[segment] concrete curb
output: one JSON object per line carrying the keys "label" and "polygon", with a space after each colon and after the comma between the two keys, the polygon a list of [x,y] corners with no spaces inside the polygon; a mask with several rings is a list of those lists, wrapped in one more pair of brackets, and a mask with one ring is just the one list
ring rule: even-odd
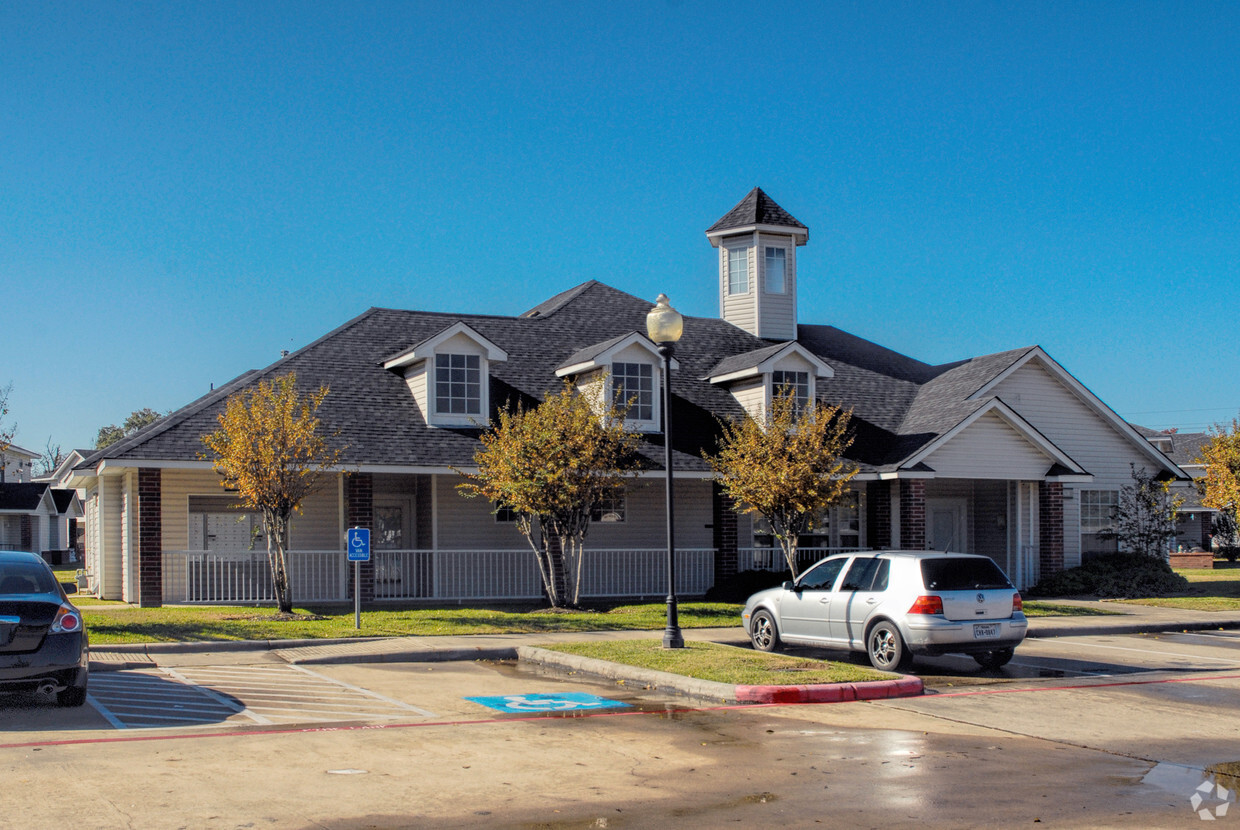
{"label": "concrete curb", "polygon": [[530,646],[522,646],[517,649],[518,659],[550,669],[601,677],[627,683],[635,683],[649,689],[680,694],[695,698],[724,703],[823,703],[914,696],[924,693],[921,678],[906,676],[887,681],[791,686],[759,686],[735,685],[697,679],[671,673],[634,667]]}

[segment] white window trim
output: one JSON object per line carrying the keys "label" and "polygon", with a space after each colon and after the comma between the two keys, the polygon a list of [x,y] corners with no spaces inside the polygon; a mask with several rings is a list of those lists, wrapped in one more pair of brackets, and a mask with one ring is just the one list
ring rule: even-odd
{"label": "white window trim", "polygon": [[657,432],[661,422],[661,417],[663,369],[662,364],[650,361],[628,359],[616,361],[609,365],[607,380],[607,388],[608,400],[621,407],[625,402],[616,400],[615,375],[614,367],[615,363],[625,363],[643,365],[651,366],[652,386],[651,419],[643,419],[626,417],[624,421],[626,429],[637,432]]}
{"label": "white window trim", "polygon": [[[727,296],[746,296],[752,293],[754,273],[749,260],[749,255],[752,245],[747,241],[744,245],[725,245],[726,276],[725,291]],[[733,253],[739,253],[744,259],[746,267],[746,283],[743,291],[733,291],[732,259]]]}
{"label": "white window trim", "polygon": [[[485,355],[463,352],[443,351],[435,352],[427,364],[426,380],[427,386],[427,403],[430,413],[430,426],[485,426],[489,421],[490,406],[489,401],[489,362]],[[438,408],[437,363],[438,357],[459,354],[477,357],[479,361],[479,413],[460,413],[440,412]]]}
{"label": "white window trim", "polygon": [[[762,279],[764,293],[779,296],[786,296],[789,292],[789,251],[787,247],[782,245],[764,244],[762,255],[763,270]],[[781,285],[779,291],[772,291],[770,287],[769,276],[767,265],[770,251],[779,251],[783,252],[784,267]]]}

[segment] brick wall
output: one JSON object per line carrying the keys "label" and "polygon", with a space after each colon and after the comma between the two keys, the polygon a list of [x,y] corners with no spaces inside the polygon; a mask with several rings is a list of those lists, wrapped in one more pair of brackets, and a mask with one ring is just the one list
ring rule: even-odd
{"label": "brick wall", "polygon": [[867,512],[866,521],[868,546],[877,549],[890,548],[892,544],[891,533],[891,490],[889,482],[877,481],[867,483]]}
{"label": "brick wall", "polygon": [[921,479],[901,479],[900,484],[900,548],[908,550],[922,550],[926,548],[926,524],[925,481]]}
{"label": "brick wall", "polygon": [[162,603],[162,524],[161,501],[162,479],[160,468],[139,468],[138,476],[138,606],[143,607],[160,607]]}
{"label": "brick wall", "polygon": [[[358,473],[346,476],[345,482],[346,514],[348,528],[357,527],[372,529],[372,548],[370,561],[360,563],[360,596],[363,603],[374,600],[374,565],[373,490],[373,478],[371,474]],[[351,598],[353,595],[353,580],[356,566],[351,564],[348,571]]]}
{"label": "brick wall", "polygon": [[1041,481],[1039,485],[1039,510],[1040,574],[1042,578],[1064,570],[1063,492],[1063,485],[1058,482]]}
{"label": "brick wall", "polygon": [[713,544],[715,551],[715,579],[716,583],[737,573],[738,562],[737,515],[734,501],[723,493],[721,488],[717,482],[712,484],[712,508]]}

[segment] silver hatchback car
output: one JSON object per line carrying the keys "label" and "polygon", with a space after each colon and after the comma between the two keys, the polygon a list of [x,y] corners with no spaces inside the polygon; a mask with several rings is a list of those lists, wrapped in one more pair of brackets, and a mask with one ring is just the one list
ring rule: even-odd
{"label": "silver hatchback car", "polygon": [[970,654],[983,668],[996,669],[1008,663],[1028,631],[1021,596],[995,562],[986,556],[926,551],[885,551],[833,555],[817,563],[792,582],[756,593],[748,599],[743,612],[743,624],[757,650],[774,651],[783,643],[865,652],[873,666],[884,671],[904,671],[915,655]]}

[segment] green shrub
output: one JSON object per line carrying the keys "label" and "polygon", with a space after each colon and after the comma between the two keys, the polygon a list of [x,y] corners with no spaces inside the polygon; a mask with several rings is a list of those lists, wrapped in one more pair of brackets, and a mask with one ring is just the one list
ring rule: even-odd
{"label": "green shrub", "polygon": [[718,581],[705,595],[705,600],[713,602],[743,602],[756,592],[779,585],[790,578],[790,574],[785,570],[777,571],[747,570]]}
{"label": "green shrub", "polygon": [[1097,556],[1081,566],[1047,576],[1027,592],[1034,596],[1061,596],[1084,595],[1123,599],[1162,596],[1185,592],[1189,586],[1187,580],[1173,571],[1168,563],[1161,558],[1137,554],[1117,554]]}
{"label": "green shrub", "polygon": [[1219,554],[1229,562],[1236,562],[1239,557],[1240,559],[1240,547],[1230,546],[1219,548]]}

